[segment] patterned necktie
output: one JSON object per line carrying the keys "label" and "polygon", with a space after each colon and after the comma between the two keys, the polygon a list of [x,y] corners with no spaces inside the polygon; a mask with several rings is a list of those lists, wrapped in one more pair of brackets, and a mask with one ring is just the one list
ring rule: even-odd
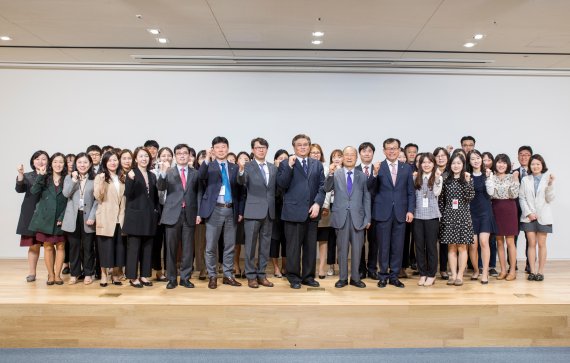
{"label": "patterned necktie", "polygon": [[351,195],[352,193],[353,182],[351,177],[352,171],[348,171],[347,174],[347,189],[348,195]]}
{"label": "patterned necktie", "polygon": [[391,163],[391,174],[392,180],[394,187],[396,184],[397,174],[396,163]]}
{"label": "patterned necktie", "polygon": [[303,159],[302,162],[302,166],[305,173],[306,174],[308,174],[308,170],[307,159]]}
{"label": "patterned necktie", "polygon": [[266,185],[268,184],[267,176],[265,172],[264,165],[265,167],[265,163],[261,163],[263,164],[259,164],[260,168],[262,174]]}
{"label": "patterned necktie", "polygon": [[[185,168],[181,168],[180,170],[181,178],[183,189],[184,190],[186,190],[186,181],[187,183],[185,172]],[[185,208],[185,201],[182,202],[182,207]]]}
{"label": "patterned necktie", "polygon": [[231,188],[229,180],[225,166],[225,162],[220,164],[221,166],[222,182],[225,187],[224,202],[227,203],[231,203],[232,201],[231,192]]}
{"label": "patterned necktie", "polygon": [[367,177],[368,177],[370,176],[369,171],[369,166],[364,166],[364,172]]}

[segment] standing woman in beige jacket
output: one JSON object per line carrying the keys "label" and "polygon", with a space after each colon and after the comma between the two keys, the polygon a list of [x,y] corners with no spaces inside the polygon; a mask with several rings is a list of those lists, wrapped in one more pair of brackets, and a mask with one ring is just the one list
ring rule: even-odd
{"label": "standing woman in beige jacket", "polygon": [[[547,234],[552,232],[553,217],[550,205],[554,198],[554,175],[549,172],[544,160],[541,155],[536,154],[531,157],[529,162],[531,174],[524,177],[521,182],[519,197],[519,201],[521,208],[521,230],[525,231],[528,245],[528,257],[530,269],[528,280],[533,281],[544,281],[544,275],[543,275],[547,252],[546,245]],[[539,249],[538,262],[538,272],[536,268],[536,252],[537,244]]]}
{"label": "standing woman in beige jacket", "polygon": [[122,285],[119,274],[118,268],[125,266],[125,252],[126,250],[121,231],[124,219],[125,209],[125,198],[124,196],[125,184],[118,175],[120,170],[118,155],[113,152],[108,152],[103,155],[100,173],[96,176],[94,184],[94,192],[98,205],[96,213],[96,233],[99,252],[101,271],[101,277],[100,286],[105,288],[108,284],[108,279],[107,272],[108,268],[113,268],[112,284],[117,285]]}

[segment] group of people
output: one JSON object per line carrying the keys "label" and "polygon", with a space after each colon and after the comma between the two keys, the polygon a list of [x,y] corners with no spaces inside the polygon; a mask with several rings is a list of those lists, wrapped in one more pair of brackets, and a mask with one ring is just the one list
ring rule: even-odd
{"label": "group of people", "polygon": [[[273,161],[267,160],[269,142],[259,137],[251,140],[251,152],[230,153],[228,140],[220,135],[212,140],[210,149],[197,152],[186,144],[160,148],[156,141],[150,140],[133,150],[94,146],[76,155],[36,151],[30,159],[30,173],[19,165],[15,191],[25,194],[16,233],[21,235],[20,245],[28,247],[29,282],[36,281],[36,268],[42,244],[48,274],[47,285],[63,285],[62,270],[70,270],[69,284],[90,284],[98,278],[100,286],[121,285],[127,279],[134,288],[152,285],[152,269],[156,270],[156,281],[166,282],[166,289],[195,287],[191,280],[193,271],[199,271],[199,279],[208,279],[208,288],[217,289],[219,271],[224,285],[242,286],[236,277],[245,277],[250,288],[273,287],[265,272],[271,258],[275,277],[285,276],[293,289],[319,286],[318,280],[335,274],[334,266],[338,263],[339,278],[334,287],[366,287],[365,278],[377,280],[378,287],[395,286],[403,289],[407,268],[411,267],[419,277],[418,286],[434,285],[439,262],[440,276],[450,285],[461,286],[469,263],[474,271],[470,278],[487,285],[490,276],[509,281],[516,279],[517,235],[525,231],[528,281],[544,281],[547,235],[553,231],[551,204],[554,198],[554,178],[541,155],[534,154],[530,146],[521,146],[518,151],[519,167],[514,170],[508,155],[477,151],[474,137],[466,136],[461,139],[461,148],[439,147],[432,152],[419,152],[417,144],[410,143],[402,148],[399,139],[387,138],[382,145],[385,161],[372,162],[377,148],[369,142],[334,150],[326,167],[322,148],[306,135],[298,134],[292,140],[293,153],[278,149]],[[245,272],[240,269],[241,246],[244,250]],[[501,273],[495,269],[498,254]],[[316,266],[318,245],[320,264]]]}

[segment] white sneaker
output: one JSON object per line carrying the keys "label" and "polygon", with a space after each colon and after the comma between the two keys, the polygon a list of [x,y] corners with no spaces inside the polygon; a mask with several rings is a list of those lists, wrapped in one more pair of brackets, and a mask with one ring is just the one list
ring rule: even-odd
{"label": "white sneaker", "polygon": [[334,265],[329,265],[328,271],[327,272],[327,276],[333,276],[335,273],[334,269]]}

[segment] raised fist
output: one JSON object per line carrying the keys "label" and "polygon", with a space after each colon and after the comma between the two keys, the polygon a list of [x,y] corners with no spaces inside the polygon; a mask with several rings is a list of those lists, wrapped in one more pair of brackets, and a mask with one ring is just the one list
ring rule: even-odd
{"label": "raised fist", "polygon": [[127,174],[130,179],[133,180],[134,180],[135,174],[133,170],[130,170],[128,174]]}
{"label": "raised fist", "polygon": [[294,166],[297,159],[297,156],[295,155],[291,155],[289,158],[289,166],[292,167]]}

